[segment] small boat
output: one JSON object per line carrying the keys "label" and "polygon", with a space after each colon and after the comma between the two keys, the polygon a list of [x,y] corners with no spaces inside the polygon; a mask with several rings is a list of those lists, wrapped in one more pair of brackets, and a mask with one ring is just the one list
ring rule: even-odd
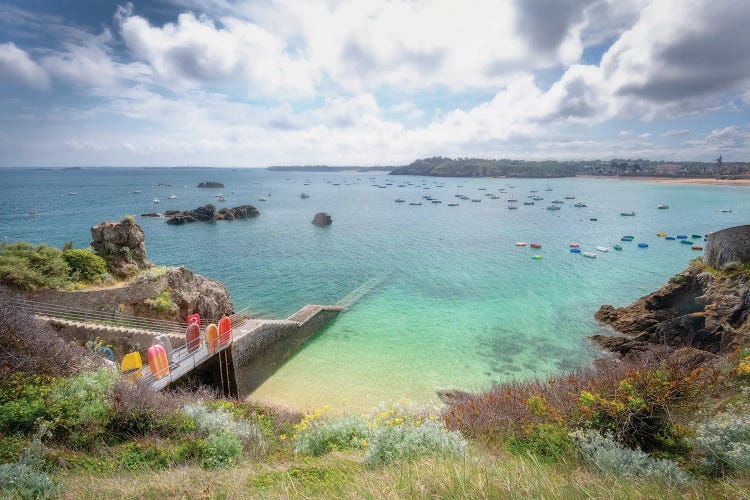
{"label": "small boat", "polygon": [[74,196],[78,194],[77,192],[69,192],[68,195],[70,196]]}
{"label": "small boat", "polygon": [[471,199],[471,202],[478,203],[482,201],[481,199]]}
{"label": "small boat", "polygon": [[483,191],[487,190],[486,189],[485,187],[481,187],[479,188],[478,189],[478,190]]}
{"label": "small boat", "polygon": [[732,211],[732,209],[730,208],[724,208],[726,209],[721,209],[720,212],[725,213],[731,213]]}
{"label": "small boat", "polygon": [[597,246],[596,249],[601,252],[608,252],[609,250],[609,248],[602,246]]}
{"label": "small boat", "polygon": [[669,207],[668,205],[664,204],[660,204],[656,207],[659,209],[668,209]]}
{"label": "small boat", "polygon": [[637,214],[633,211],[631,212],[621,212],[620,215],[623,216],[634,216]]}
{"label": "small boat", "polygon": [[597,254],[592,252],[582,252],[581,255],[583,255],[585,257],[592,258],[596,258],[597,256]]}
{"label": "small boat", "polygon": [[534,260],[541,260],[542,258],[542,256],[537,254],[538,255],[535,255],[531,256],[531,259]]}
{"label": "small boat", "polygon": [[637,247],[638,246],[640,248],[648,248],[649,245],[646,243],[638,243]]}
{"label": "small boat", "polygon": [[613,246],[614,250],[619,251],[623,250],[622,249],[622,246],[621,246],[617,244],[616,244]]}
{"label": "small boat", "polygon": [[340,183],[334,183],[331,185],[336,186],[340,186]]}
{"label": "small boat", "polygon": [[528,244],[525,242],[517,242],[516,241],[515,246],[524,247]]}
{"label": "small boat", "polygon": [[267,198],[263,197],[259,197],[258,200],[259,201],[267,201]]}
{"label": "small boat", "polygon": [[423,204],[420,202],[410,202],[409,205],[414,206],[420,206]]}
{"label": "small boat", "polygon": [[548,187],[544,190],[550,192],[554,190],[550,187]]}
{"label": "small boat", "polygon": [[514,205],[509,205],[508,208],[510,210],[517,210],[518,208],[518,206]]}
{"label": "small boat", "polygon": [[694,245],[690,248],[693,250],[697,250],[699,251],[703,250],[703,247],[699,245]]}
{"label": "small boat", "polygon": [[666,235],[665,240],[669,240],[671,241],[677,239],[673,236],[667,236]]}
{"label": "small boat", "polygon": [[135,190],[137,191],[133,191],[130,193],[135,194],[140,194],[143,192],[139,190]]}
{"label": "small boat", "polygon": [[665,237],[666,235],[667,234],[663,232],[660,232],[656,233],[656,236],[659,237]]}
{"label": "small boat", "polygon": [[534,196],[533,199],[535,201],[542,201],[544,198],[540,196]]}
{"label": "small boat", "polygon": [[564,201],[560,200],[554,200],[550,203],[557,204],[564,204]]}
{"label": "small boat", "polygon": [[694,239],[700,239],[704,237],[703,235],[697,234],[693,234],[690,236]]}
{"label": "small boat", "polygon": [[572,243],[568,246],[571,248],[579,248],[580,246],[580,244],[578,243]]}
{"label": "small boat", "polygon": [[561,209],[559,205],[550,205],[545,208],[548,210],[552,210],[552,211],[556,210],[560,210]]}
{"label": "small boat", "polygon": [[514,198],[515,199],[509,199],[506,201],[510,203],[514,203],[518,202],[518,200]]}
{"label": "small boat", "polygon": [[309,195],[308,194],[303,192],[303,193],[300,194],[300,198],[303,199],[308,199],[309,197]]}
{"label": "small boat", "polygon": [[448,203],[449,208],[450,207],[455,207],[460,205],[457,203]]}
{"label": "small boat", "polygon": [[598,221],[598,219],[596,218],[591,218],[588,220],[593,221]]}
{"label": "small boat", "polygon": [[563,198],[568,199],[570,200],[575,199],[575,196],[571,196],[570,195],[566,196]]}
{"label": "small boat", "polygon": [[404,203],[405,201],[404,199],[398,198],[394,201],[397,203]]}
{"label": "small boat", "polygon": [[579,208],[583,207],[587,207],[588,206],[584,203],[580,202],[576,202],[573,206],[575,207],[579,207]]}
{"label": "small boat", "polygon": [[434,199],[430,201],[432,202],[430,203],[436,204],[440,204],[443,202],[440,200]]}
{"label": "small boat", "polygon": [[176,195],[172,194],[168,196],[168,199],[175,199],[176,197]]}
{"label": "small boat", "polygon": [[527,205],[535,205],[535,202],[531,201],[526,201],[522,204]]}
{"label": "small boat", "polygon": [[687,235],[682,234],[678,234],[676,237],[677,239],[681,239],[682,240],[687,239]]}
{"label": "small boat", "polygon": [[621,241],[632,241],[634,240],[634,236],[628,235],[621,237]]}
{"label": "small boat", "polygon": [[542,248],[542,245],[538,243],[531,243],[530,246],[532,248]]}
{"label": "small boat", "polygon": [[219,193],[217,196],[217,200],[221,202],[225,202],[226,200],[223,194]]}
{"label": "small boat", "polygon": [[581,252],[580,248],[570,248],[570,252],[573,253],[581,253]]}
{"label": "small boat", "polygon": [[693,245],[693,241],[685,239],[680,241],[681,244],[692,245]]}
{"label": "small boat", "polygon": [[154,201],[152,202],[156,204],[160,203],[160,200],[157,198],[155,198],[151,201]]}

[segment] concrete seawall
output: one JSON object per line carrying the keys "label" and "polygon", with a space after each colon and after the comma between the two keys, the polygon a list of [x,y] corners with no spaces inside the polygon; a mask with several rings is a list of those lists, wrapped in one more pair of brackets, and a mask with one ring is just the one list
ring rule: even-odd
{"label": "concrete seawall", "polygon": [[261,320],[249,330],[235,333],[231,354],[235,385],[239,398],[248,396],[272,375],[277,369],[300,349],[305,342],[339,314],[342,308],[337,306],[307,305],[286,320]]}

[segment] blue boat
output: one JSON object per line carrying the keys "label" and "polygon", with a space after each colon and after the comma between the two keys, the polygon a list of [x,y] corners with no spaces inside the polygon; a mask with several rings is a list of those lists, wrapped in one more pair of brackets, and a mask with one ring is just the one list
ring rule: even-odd
{"label": "blue boat", "polygon": [[668,240],[674,240],[677,239],[673,236],[666,236],[665,239]]}
{"label": "blue boat", "polygon": [[573,253],[579,253],[581,252],[580,248],[570,248],[570,252]]}
{"label": "blue boat", "polygon": [[649,245],[646,243],[638,243],[637,247],[638,246],[640,248],[648,248]]}
{"label": "blue boat", "polygon": [[687,239],[687,235],[683,235],[681,234],[676,236],[677,239]]}

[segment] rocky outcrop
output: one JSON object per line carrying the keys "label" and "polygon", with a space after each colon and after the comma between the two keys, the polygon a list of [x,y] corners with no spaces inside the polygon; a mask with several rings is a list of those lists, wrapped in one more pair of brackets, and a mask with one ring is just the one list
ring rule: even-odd
{"label": "rocky outcrop", "polygon": [[152,213],[147,213],[141,214],[141,217],[150,217],[155,218],[162,217],[162,214],[158,213],[150,212]]}
{"label": "rocky outcrop", "polygon": [[[47,290],[23,293],[24,298],[36,301],[63,304],[74,309],[84,309],[114,314],[121,313],[150,318],[183,321],[188,314],[197,313],[206,318],[214,319],[233,312],[233,305],[229,293],[223,284],[194,273],[183,267],[176,268],[153,268],[145,271],[127,283],[113,287],[96,289],[68,291],[58,290]],[[169,299],[167,308],[154,308],[154,299],[166,291]]]}
{"label": "rocky outcrop", "polygon": [[223,188],[225,187],[223,183],[217,182],[210,181],[206,182],[200,182],[197,187],[200,188]]}
{"label": "rocky outcrop", "polygon": [[151,267],[152,263],[146,258],[145,236],[142,228],[130,218],[126,218],[119,222],[105,222],[91,227],[92,240],[91,247],[97,254],[106,260],[108,270],[111,274],[121,277],[131,276],[144,269]]}
{"label": "rocky outcrop", "polygon": [[720,269],[732,262],[750,262],[750,225],[744,225],[730,228],[715,232],[708,235],[705,251],[704,262],[709,265],[714,267]]}
{"label": "rocky outcrop", "polygon": [[312,221],[313,224],[322,227],[324,227],[332,224],[332,220],[331,216],[326,213],[323,212],[315,214],[315,215]]}
{"label": "rocky outcrop", "polygon": [[256,208],[250,205],[245,205],[232,208],[224,208],[217,211],[215,205],[209,204],[204,206],[188,211],[174,213],[170,215],[167,224],[178,225],[199,221],[206,222],[222,220],[238,220],[258,216],[259,212]]}
{"label": "rocky outcrop", "polygon": [[686,271],[671,278],[669,282],[659,290],[640,299],[630,306],[617,308],[607,305],[601,307],[595,316],[600,321],[613,327],[621,336],[596,335],[592,337],[595,342],[606,349],[624,356],[653,351],[673,351],[678,348],[689,347],[711,353],[723,353],[748,342],[750,334],[750,276],[740,273],[730,276],[700,262],[694,262]]}

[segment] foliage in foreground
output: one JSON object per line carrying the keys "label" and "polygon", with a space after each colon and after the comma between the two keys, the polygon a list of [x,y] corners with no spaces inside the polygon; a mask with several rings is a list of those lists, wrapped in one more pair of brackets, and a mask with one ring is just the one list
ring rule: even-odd
{"label": "foliage in foreground", "polygon": [[0,243],[0,281],[25,290],[34,290],[48,288],[65,288],[70,282],[68,265],[65,261],[62,253],[59,249],[42,244],[35,246],[27,242],[18,242],[16,243]]}
{"label": "foliage in foreground", "polygon": [[719,413],[705,422],[696,425],[695,446],[704,456],[704,467],[711,473],[718,473],[732,471],[750,471],[750,407],[746,405],[729,406],[728,411]]}
{"label": "foliage in foreground", "polygon": [[677,483],[685,483],[690,477],[672,461],[655,459],[642,451],[626,448],[609,436],[602,435],[594,430],[573,432],[572,436],[584,463],[603,473],[621,477],[643,477]]}
{"label": "foliage in foreground", "polygon": [[48,423],[42,422],[18,461],[0,465],[0,490],[5,498],[47,498],[56,496],[59,490],[59,486],[44,470],[45,464],[43,459],[45,450],[42,440],[48,436]]}

